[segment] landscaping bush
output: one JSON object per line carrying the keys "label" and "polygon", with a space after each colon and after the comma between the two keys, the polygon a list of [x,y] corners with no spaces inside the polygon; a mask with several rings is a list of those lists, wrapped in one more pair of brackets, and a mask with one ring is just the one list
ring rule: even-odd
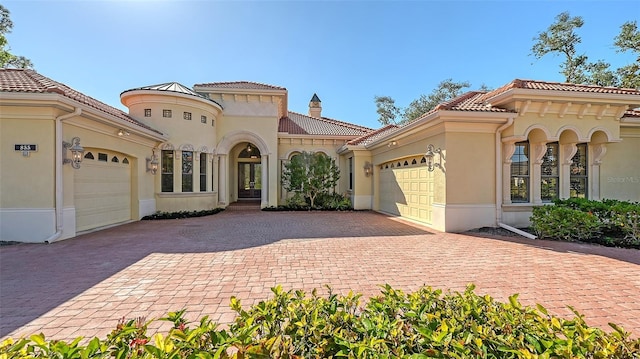
{"label": "landscaping bush", "polygon": [[531,218],[532,228],[539,237],[558,240],[592,242],[612,246],[619,246],[633,248],[640,248],[640,203],[615,200],[594,201],[581,198],[569,198],[571,199],[555,200],[553,206],[534,207]]}
{"label": "landscaping bush", "polygon": [[221,329],[206,317],[193,324],[186,323],[183,311],[170,313],[162,320],[173,322],[173,328],[165,335],[147,333],[148,322],[141,318],[122,322],[103,340],[95,338],[83,346],[81,337],[71,342],[47,340],[40,334],[16,341],[9,339],[0,344],[0,359],[17,358],[324,358],[335,357],[358,358],[638,358],[640,354],[640,339],[633,339],[621,328],[611,323],[614,332],[607,333],[598,328],[589,327],[578,312],[572,320],[550,316],[542,305],[535,308],[522,306],[514,294],[507,303],[500,303],[487,296],[476,295],[472,285],[463,293],[446,293],[425,286],[410,295],[386,285],[380,295],[363,304],[360,294],[336,295],[319,296],[315,290],[309,295],[301,291],[283,291],[281,287],[273,288],[274,297],[245,310],[237,299],[231,298],[231,306],[237,313],[235,321],[226,329]]}
{"label": "landscaping bush", "polygon": [[224,211],[224,208],[213,208],[215,209],[196,211],[188,211],[166,212],[161,212],[159,211],[151,215],[145,216],[141,220],[153,220],[176,219],[187,218],[207,216],[215,214]]}
{"label": "landscaping bush", "polygon": [[286,204],[275,207],[267,207],[262,209],[266,211],[304,211],[316,210],[337,211],[344,211],[353,209],[350,198],[348,196],[336,193],[322,193],[317,195],[313,208],[309,199],[298,192],[288,199]]}
{"label": "landscaping bush", "polygon": [[604,226],[601,220],[596,216],[591,213],[578,210],[567,207],[555,206],[542,206],[533,208],[533,213],[531,219],[533,231],[541,238],[546,238],[569,241],[587,241],[600,235]]}

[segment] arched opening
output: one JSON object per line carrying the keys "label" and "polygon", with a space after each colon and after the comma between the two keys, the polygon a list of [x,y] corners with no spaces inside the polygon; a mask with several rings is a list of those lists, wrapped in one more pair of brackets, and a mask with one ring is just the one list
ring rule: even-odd
{"label": "arched opening", "polygon": [[236,145],[233,152],[237,153],[237,196],[238,200],[257,200],[261,198],[263,186],[262,171],[261,154],[260,149],[250,142]]}

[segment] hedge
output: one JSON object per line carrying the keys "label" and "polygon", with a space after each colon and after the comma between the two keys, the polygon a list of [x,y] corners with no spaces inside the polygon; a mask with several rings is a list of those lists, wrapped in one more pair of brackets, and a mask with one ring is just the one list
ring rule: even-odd
{"label": "hedge", "polygon": [[554,205],[535,207],[531,218],[532,228],[540,238],[571,241],[591,242],[611,246],[616,246],[632,248],[640,248],[640,203],[615,200],[596,201],[579,198],[572,198],[554,201]]}
{"label": "hedge", "polygon": [[505,304],[487,296],[476,295],[471,285],[462,293],[440,291],[426,286],[408,295],[387,285],[383,287],[381,294],[364,302],[360,294],[351,293],[341,296],[329,292],[326,296],[319,296],[315,290],[310,295],[302,291],[285,291],[279,286],[272,289],[274,296],[245,310],[238,299],[231,298],[231,307],[237,314],[235,321],[224,330],[206,317],[195,323],[186,323],[183,310],[170,313],[160,320],[173,322],[173,328],[166,333],[149,334],[146,328],[150,324],[142,319],[123,321],[104,339],[93,338],[84,345],[82,337],[71,342],[47,340],[40,334],[18,340],[9,339],[0,344],[0,358],[283,358],[326,358],[333,357],[356,358],[638,358],[640,354],[640,339],[633,339],[622,328],[613,324],[611,333],[586,325],[583,317],[574,310],[575,318],[567,319],[552,316],[540,304],[535,308],[521,305],[515,294]]}

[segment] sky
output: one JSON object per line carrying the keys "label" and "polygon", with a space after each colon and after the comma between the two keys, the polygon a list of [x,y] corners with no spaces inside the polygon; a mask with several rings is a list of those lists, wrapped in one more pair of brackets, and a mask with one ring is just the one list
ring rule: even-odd
{"label": "sky", "polygon": [[127,111],[120,101],[120,93],[129,89],[175,81],[189,87],[199,83],[230,81],[250,81],[285,87],[288,91],[289,110],[306,114],[310,98],[316,92],[322,102],[323,116],[374,128],[379,128],[374,96],[391,96],[401,108],[423,94],[429,94],[442,80],[467,81],[473,85],[469,90],[485,86],[497,88],[517,78],[561,82],[565,79],[559,72],[562,58],[549,55],[537,61],[531,54],[534,37],[548,27],[560,12],[569,11],[571,15],[583,17],[585,24],[577,32],[583,38],[577,49],[592,61],[603,59],[616,68],[635,61],[631,53],[616,53],[613,41],[623,23],[640,19],[640,4],[636,1],[347,1],[155,1],[151,0],[105,1],[4,0],[2,4],[9,10],[15,28],[7,37],[12,53],[30,58],[39,73],[110,105]]}

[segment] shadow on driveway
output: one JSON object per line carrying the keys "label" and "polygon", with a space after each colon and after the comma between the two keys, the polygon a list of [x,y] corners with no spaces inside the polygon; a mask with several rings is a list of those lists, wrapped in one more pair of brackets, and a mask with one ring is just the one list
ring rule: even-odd
{"label": "shadow on driveway", "polygon": [[0,337],[3,337],[54,309],[110,277],[153,253],[202,253],[232,251],[261,246],[285,240],[307,240],[329,238],[425,235],[433,234],[422,227],[402,222],[383,215],[371,212],[288,212],[226,211],[212,216],[188,219],[153,221],[140,221],[82,235],[71,239],[49,244],[22,244],[0,247]]}

